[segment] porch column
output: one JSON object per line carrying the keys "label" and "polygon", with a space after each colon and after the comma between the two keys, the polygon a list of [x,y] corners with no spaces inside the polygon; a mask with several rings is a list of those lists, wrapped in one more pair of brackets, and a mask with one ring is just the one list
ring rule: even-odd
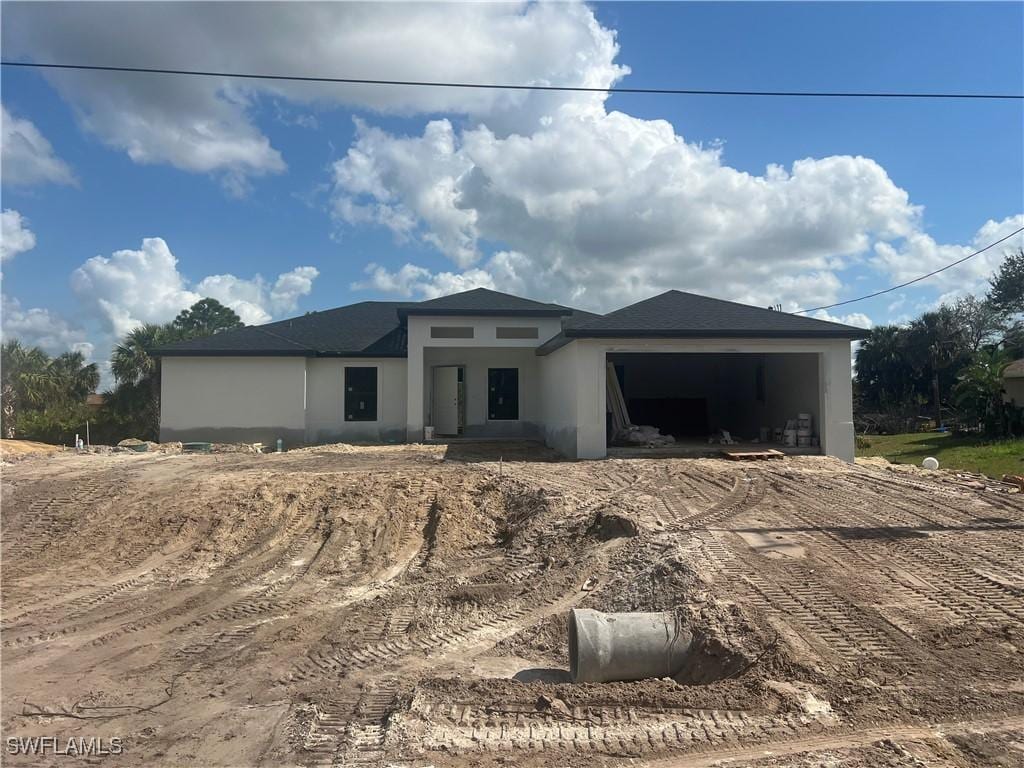
{"label": "porch column", "polygon": [[606,375],[605,362],[606,358],[604,346],[587,340],[578,340],[573,345],[577,356],[575,365],[577,402],[577,419],[576,424],[577,446],[576,458],[585,459],[603,458],[607,455],[606,444]]}
{"label": "porch column", "polygon": [[406,408],[407,422],[407,442],[422,442],[423,438],[424,416],[423,410],[424,394],[424,379],[423,348],[419,346],[414,348],[410,342],[407,361],[407,404]]}
{"label": "porch column", "polygon": [[820,436],[823,453],[850,462],[854,461],[855,449],[855,435],[852,414],[852,375],[850,359],[850,341],[838,340],[829,343],[827,351],[821,354],[819,372],[822,392]]}

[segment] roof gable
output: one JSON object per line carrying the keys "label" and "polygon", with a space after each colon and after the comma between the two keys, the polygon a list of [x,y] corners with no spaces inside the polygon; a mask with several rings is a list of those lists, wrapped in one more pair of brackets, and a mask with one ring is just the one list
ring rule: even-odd
{"label": "roof gable", "polygon": [[608,314],[566,327],[565,334],[570,337],[750,337],[756,338],[789,337],[861,338],[867,335],[867,331],[850,326],[675,290],[671,290]]}
{"label": "roof gable", "polygon": [[563,306],[551,303],[544,303],[485,288],[478,288],[421,302],[408,304],[400,312],[401,316],[414,315],[462,315],[495,316],[536,315],[562,316],[571,315],[573,310]]}

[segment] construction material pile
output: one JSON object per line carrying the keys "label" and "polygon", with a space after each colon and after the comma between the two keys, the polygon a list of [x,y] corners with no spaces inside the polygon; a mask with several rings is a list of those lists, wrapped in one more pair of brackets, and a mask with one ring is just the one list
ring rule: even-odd
{"label": "construction material pile", "polygon": [[635,425],[630,422],[626,403],[613,364],[607,363],[606,400],[607,410],[611,414],[612,430],[612,443],[617,445],[659,447],[671,445],[676,442],[672,435],[662,435],[657,427],[649,425]]}
{"label": "construction material pile", "polygon": [[613,437],[613,443],[633,446],[660,447],[674,444],[677,440],[671,435],[663,435],[657,427],[646,425],[635,425],[629,424],[615,433]]}

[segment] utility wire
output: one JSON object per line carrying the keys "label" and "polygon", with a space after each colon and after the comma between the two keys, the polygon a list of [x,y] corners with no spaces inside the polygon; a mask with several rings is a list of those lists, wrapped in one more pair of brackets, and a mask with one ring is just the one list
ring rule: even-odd
{"label": "utility wire", "polygon": [[[800,91],[765,91],[611,87],[606,88],[574,86],[496,84],[457,82],[395,80],[262,74],[118,66],[27,62],[0,61],[1,66],[42,69],[120,72],[152,74],[346,84],[406,86],[417,87],[603,93],[771,97],[951,99],[1024,100],[1024,94],[1015,94],[896,92]],[[971,259],[1023,231],[1023,227],[990,245],[941,268],[906,282],[857,298],[818,307],[799,310],[793,314],[800,314],[839,307],[876,297],[922,281]]]}
{"label": "utility wire", "polygon": [[905,282],[861,297],[813,308],[798,310],[792,314],[800,314],[842,306],[876,297],[903,288],[931,277],[965,262],[970,259],[983,253],[1024,231],[1024,226],[1002,238],[962,258],[926,274]]}
{"label": "utility wire", "polygon": [[2,66],[58,70],[79,70],[247,79],[345,84],[526,91],[547,91],[597,93],[769,97],[944,99],[1005,100],[1024,100],[1024,94],[990,93],[961,93],[826,91],[790,91],[722,90],[663,88],[602,87],[504,84],[465,82],[397,80],[264,74],[120,66],[2,61]]}

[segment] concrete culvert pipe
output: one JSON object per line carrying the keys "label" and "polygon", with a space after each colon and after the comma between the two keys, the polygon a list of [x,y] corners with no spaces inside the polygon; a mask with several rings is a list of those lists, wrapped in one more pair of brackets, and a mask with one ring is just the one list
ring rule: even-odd
{"label": "concrete culvert pipe", "polygon": [[693,646],[693,634],[680,625],[676,615],[671,612],[639,613],[606,613],[585,609],[572,609],[568,623],[570,670],[573,682],[603,682],[636,680],[650,678],[672,677],[683,667]]}

